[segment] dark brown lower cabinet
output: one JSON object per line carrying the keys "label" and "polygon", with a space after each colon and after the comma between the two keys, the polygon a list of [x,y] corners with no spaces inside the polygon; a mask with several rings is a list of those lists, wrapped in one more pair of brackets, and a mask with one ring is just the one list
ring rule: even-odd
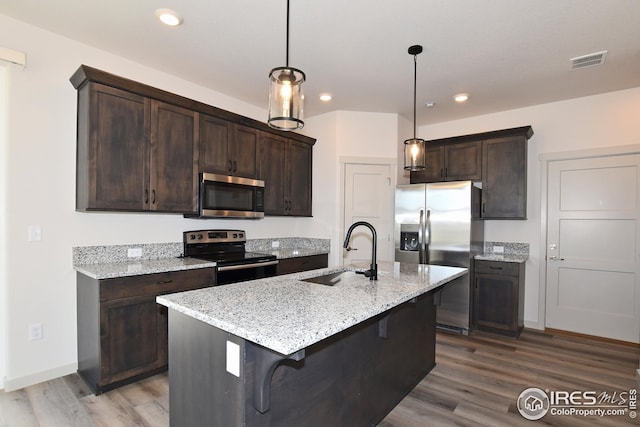
{"label": "dark brown lower cabinet", "polygon": [[328,265],[328,254],[317,254],[319,255],[314,255],[290,258],[278,259],[277,274],[280,275],[311,270],[315,269],[326,268]]}
{"label": "dark brown lower cabinet", "polygon": [[158,295],[212,286],[215,282],[215,268],[207,268],[100,280],[78,273],[77,280],[78,373],[96,395],[100,393],[157,373],[167,369],[168,355],[168,323],[167,308],[156,303],[154,298]]}
{"label": "dark brown lower cabinet", "polygon": [[[183,427],[218,426],[264,427],[269,426],[375,426],[435,367],[435,331],[436,313],[432,293],[427,293],[349,328],[290,355],[283,355],[174,310],[169,311],[169,347],[171,366],[169,371],[170,425]],[[229,372],[229,346],[238,348],[238,376]]]}
{"label": "dark brown lower cabinet", "polygon": [[473,315],[474,325],[476,329],[513,337],[519,337],[524,325],[524,284],[525,264],[521,263],[483,260],[475,260],[474,265],[475,274]]}

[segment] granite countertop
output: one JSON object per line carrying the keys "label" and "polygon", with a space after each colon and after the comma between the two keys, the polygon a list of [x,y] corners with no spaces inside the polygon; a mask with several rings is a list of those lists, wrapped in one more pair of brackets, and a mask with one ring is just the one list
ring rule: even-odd
{"label": "granite countertop", "polygon": [[[453,279],[468,273],[468,269],[464,268],[397,263],[379,263],[378,281],[374,282],[363,276],[352,271],[354,267],[329,268],[179,293],[157,296],[157,302],[177,311],[284,355],[289,355],[403,303],[415,297],[438,288]],[[334,287],[300,281],[303,279],[342,271],[348,271]]]}
{"label": "granite countertop", "polygon": [[497,261],[506,262],[519,263],[523,263],[527,261],[529,255],[517,254],[498,254],[492,253],[494,254],[483,254],[477,255],[473,258],[476,260]]}
{"label": "granite countertop", "polygon": [[215,267],[217,263],[193,258],[186,258],[175,257],[153,260],[137,260],[118,262],[78,265],[74,265],[75,270],[85,275],[94,279],[105,279],[148,274],[194,269]]}

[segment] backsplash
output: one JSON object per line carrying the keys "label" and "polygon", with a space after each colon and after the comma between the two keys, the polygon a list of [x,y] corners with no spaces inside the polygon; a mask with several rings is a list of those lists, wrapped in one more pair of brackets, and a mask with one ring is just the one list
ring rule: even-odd
{"label": "backsplash", "polygon": [[[72,249],[73,255],[73,265],[81,265],[126,262],[137,260],[153,260],[180,257],[183,253],[183,242],[173,243],[136,244],[122,245],[96,246],[75,247]],[[330,239],[321,239],[293,237],[289,238],[249,239],[245,246],[247,251],[271,253],[275,250],[296,249],[308,249],[329,252],[330,248]],[[141,255],[129,256],[129,250],[138,251]],[[278,247],[273,247],[273,242],[278,242]]]}
{"label": "backsplash", "polygon": [[[110,263],[121,262],[126,262],[134,260],[151,260],[177,257],[183,254],[183,242],[177,242],[174,243],[140,244],[120,245],[98,246],[73,247],[73,265],[80,265]],[[129,249],[134,250],[141,249],[141,255],[129,257]]]}
{"label": "backsplash", "polygon": [[[484,254],[487,255],[495,254],[496,255],[529,255],[529,243],[503,242],[499,242],[485,241],[484,246]],[[503,252],[498,252],[494,251],[494,247],[503,247]]]}
{"label": "backsplash", "polygon": [[[288,238],[251,239],[246,242],[246,250],[254,252],[265,252],[270,253],[274,251],[285,249],[308,249],[329,252],[330,248],[330,239],[307,238],[292,237]],[[277,247],[272,246],[275,241],[277,245]]]}

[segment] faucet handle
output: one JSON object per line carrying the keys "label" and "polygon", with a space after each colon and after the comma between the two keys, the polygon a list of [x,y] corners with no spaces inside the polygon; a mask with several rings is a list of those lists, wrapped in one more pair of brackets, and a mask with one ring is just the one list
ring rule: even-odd
{"label": "faucet handle", "polygon": [[358,248],[353,248],[349,246],[345,248],[347,251],[358,250]]}

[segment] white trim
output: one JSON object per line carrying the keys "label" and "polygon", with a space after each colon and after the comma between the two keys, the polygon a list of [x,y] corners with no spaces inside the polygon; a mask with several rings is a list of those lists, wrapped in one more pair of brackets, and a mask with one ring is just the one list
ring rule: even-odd
{"label": "white trim", "polygon": [[20,377],[9,379],[6,380],[5,391],[8,392],[16,390],[36,384],[54,379],[75,373],[78,365],[74,362],[69,364],[50,369],[40,372]]}
{"label": "white trim", "polygon": [[0,60],[1,60],[18,65],[23,66],[21,67],[26,68],[26,53],[19,51],[0,46]]}
{"label": "white trim", "polygon": [[640,144],[630,144],[628,145],[612,146],[571,151],[546,153],[539,154],[539,158],[541,162],[540,193],[541,225],[540,230],[539,275],[540,279],[537,329],[545,330],[546,303],[546,290],[547,286],[546,269],[547,228],[548,190],[548,171],[549,163],[553,161],[572,160],[576,159],[605,157],[623,155],[640,154]]}

